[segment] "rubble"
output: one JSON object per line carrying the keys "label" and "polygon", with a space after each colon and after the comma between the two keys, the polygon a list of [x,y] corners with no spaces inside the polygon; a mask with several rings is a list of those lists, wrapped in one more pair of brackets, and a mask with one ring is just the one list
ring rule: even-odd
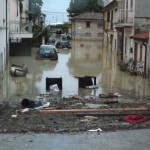
{"label": "rubble", "polygon": [[[28,132],[37,133],[73,133],[86,132],[90,130],[95,130],[100,128],[103,132],[108,131],[113,131],[129,129],[139,129],[150,128],[150,123],[149,119],[150,113],[149,109],[150,107],[149,103],[145,102],[141,103],[115,103],[107,105],[102,101],[96,97],[96,100],[90,101],[86,101],[84,106],[81,100],[82,96],[75,95],[75,96],[68,99],[52,97],[48,97],[46,92],[42,94],[43,99],[35,99],[41,101],[41,106],[48,104],[46,108],[42,108],[41,109],[39,105],[40,110],[34,109],[39,107],[27,108],[23,109],[21,103],[15,104],[17,106],[13,107],[11,105],[7,104],[0,105],[0,133],[30,133]],[[132,124],[125,121],[123,117],[131,113],[132,114],[140,114],[145,113],[148,119],[146,122]],[[67,110],[68,112],[62,113],[40,113],[40,111],[55,111],[60,112],[64,110]],[[102,113],[92,112],[93,108],[96,111],[102,111]],[[78,117],[79,112],[77,111],[81,111],[83,113]],[[115,110],[115,113],[112,112],[110,113],[111,110]],[[84,111],[89,111],[87,112],[83,114]],[[71,110],[73,112],[69,112]]]}

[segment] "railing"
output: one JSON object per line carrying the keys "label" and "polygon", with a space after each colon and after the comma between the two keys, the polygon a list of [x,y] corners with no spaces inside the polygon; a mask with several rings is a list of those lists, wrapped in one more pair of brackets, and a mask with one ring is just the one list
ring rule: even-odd
{"label": "railing", "polygon": [[113,23],[117,24],[118,23],[133,23],[134,21],[134,15],[133,10],[127,10],[121,9],[115,13],[114,16]]}
{"label": "railing", "polygon": [[19,33],[32,33],[32,22],[26,21],[25,23],[25,20],[23,20],[19,22],[14,21],[10,21],[10,32]]}

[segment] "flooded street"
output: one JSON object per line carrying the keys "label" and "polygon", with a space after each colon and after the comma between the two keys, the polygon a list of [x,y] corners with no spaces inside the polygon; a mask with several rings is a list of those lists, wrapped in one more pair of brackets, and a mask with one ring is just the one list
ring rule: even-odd
{"label": "flooded street", "polygon": [[[123,96],[120,100],[122,102],[133,102],[147,101],[150,97],[150,82],[149,78],[143,79],[139,76],[132,76],[124,72],[119,71],[118,61],[116,52],[111,51],[106,48],[103,48],[103,44],[99,41],[95,42],[71,41],[72,49],[66,49],[60,50],[58,54],[59,56],[58,61],[54,61],[44,60],[40,61],[35,59],[36,51],[37,53],[38,48],[32,48],[32,57],[10,57],[9,60],[8,66],[3,79],[0,83],[0,102],[5,101],[16,102],[20,102],[24,98],[34,99],[38,94],[46,92],[46,77],[54,78],[57,77],[62,77],[63,81],[62,86],[63,86],[62,91],[53,96],[61,97],[74,94],[84,96],[98,96],[102,93],[106,93],[117,92]],[[95,76],[97,79],[97,83],[98,89],[91,90],[78,88],[78,77],[82,77],[85,76]],[[25,77],[14,77],[10,76],[10,68],[12,64],[17,64],[19,65],[24,64],[28,66],[29,71]]]}

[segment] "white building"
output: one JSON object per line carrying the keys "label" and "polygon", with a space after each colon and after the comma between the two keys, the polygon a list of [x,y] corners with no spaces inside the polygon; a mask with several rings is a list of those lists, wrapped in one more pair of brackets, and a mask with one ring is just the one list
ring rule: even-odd
{"label": "white building", "polygon": [[18,56],[22,55],[26,56],[31,54],[31,46],[33,34],[32,33],[32,23],[33,22],[29,21],[30,10],[29,12],[29,0],[11,0],[10,3],[10,55],[13,56]]}
{"label": "white building", "polygon": [[0,0],[0,7],[1,5],[0,12],[0,80],[3,76],[3,75],[7,62],[9,51],[8,52],[9,47],[8,32],[9,32],[8,27],[8,0]]}

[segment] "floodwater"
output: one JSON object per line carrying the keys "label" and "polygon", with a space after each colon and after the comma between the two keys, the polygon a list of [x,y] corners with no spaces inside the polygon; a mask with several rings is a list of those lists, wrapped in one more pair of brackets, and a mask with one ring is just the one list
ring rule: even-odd
{"label": "floodwater", "polygon": [[[108,93],[117,92],[122,95],[122,99],[119,100],[123,102],[140,101],[145,101],[149,100],[150,94],[150,82],[149,78],[143,79],[139,76],[132,76],[126,73],[119,70],[118,63],[119,63],[118,58],[116,52],[110,50],[106,48],[106,45],[103,45],[102,41],[71,41],[72,49],[60,50],[59,55],[58,61],[53,61],[45,60],[41,61],[34,59],[38,48],[32,48],[32,56],[28,57],[10,57],[7,69],[6,69],[4,77],[2,81],[0,81],[0,102],[5,100],[12,101],[20,101],[24,98],[28,98],[33,99],[40,93],[46,93],[46,77],[54,78],[57,77],[62,77],[63,81],[62,85],[63,85],[62,91],[54,94],[54,96],[59,96],[61,97],[74,94],[84,96],[99,96],[100,93]],[[97,86],[100,88],[91,90],[87,89],[82,89],[78,88],[78,77],[82,77],[85,76],[95,76],[97,80]],[[10,68],[12,64],[24,64],[28,66],[29,71],[26,77],[14,77],[10,76]]]}

